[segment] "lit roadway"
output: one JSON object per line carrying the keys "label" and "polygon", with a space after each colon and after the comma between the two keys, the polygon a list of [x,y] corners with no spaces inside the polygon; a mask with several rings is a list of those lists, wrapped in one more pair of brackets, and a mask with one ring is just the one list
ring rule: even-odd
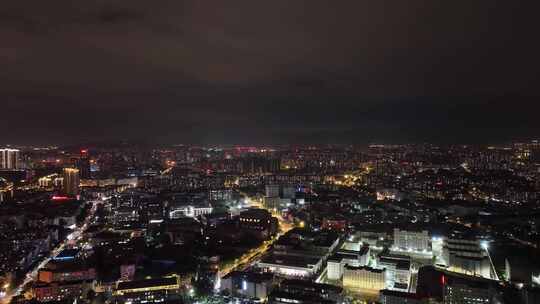
{"label": "lit roadway", "polygon": [[[290,223],[286,221],[279,215],[274,215],[278,218],[279,226],[279,233],[270,240],[266,241],[260,246],[256,248],[252,249],[234,261],[233,265],[228,265],[220,270],[219,276],[222,277],[228,274],[233,271],[238,270],[244,270],[267,252],[270,248],[273,243],[281,236],[296,227]],[[264,208],[261,202],[252,199],[244,193],[240,192],[246,197],[246,203],[252,207]]]}
{"label": "lit roadway", "polygon": [[50,260],[57,255],[71,242],[76,242],[80,240],[84,231],[86,230],[90,221],[93,217],[100,201],[92,201],[92,207],[86,218],[81,226],[76,228],[61,244],[51,251],[47,257],[35,267],[27,273],[25,278],[23,282],[14,288],[9,292],[0,300],[0,304],[8,304],[13,297],[20,295],[23,291],[24,286],[33,281],[37,278],[38,272],[41,268],[45,267]]}

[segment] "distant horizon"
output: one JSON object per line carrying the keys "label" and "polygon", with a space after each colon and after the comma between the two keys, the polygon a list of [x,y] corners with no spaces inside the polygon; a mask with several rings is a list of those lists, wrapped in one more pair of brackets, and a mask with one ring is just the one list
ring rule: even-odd
{"label": "distant horizon", "polygon": [[118,140],[99,141],[72,143],[52,143],[46,144],[18,143],[0,143],[0,149],[5,148],[53,148],[72,148],[76,149],[85,148],[115,146],[125,145],[128,146],[163,146],[172,147],[191,146],[227,148],[252,147],[260,148],[267,147],[271,148],[276,147],[289,147],[293,146],[306,147],[312,146],[316,147],[331,146],[341,147],[346,146],[361,146],[365,147],[381,145],[386,146],[413,146],[417,145],[451,146],[479,146],[477,147],[502,146],[516,144],[528,144],[540,142],[540,139],[532,138],[527,139],[519,139],[497,142],[474,143],[458,142],[452,143],[448,142],[444,143],[440,142],[380,142],[358,143],[265,143],[183,143],[139,141],[135,140],[128,141]]}

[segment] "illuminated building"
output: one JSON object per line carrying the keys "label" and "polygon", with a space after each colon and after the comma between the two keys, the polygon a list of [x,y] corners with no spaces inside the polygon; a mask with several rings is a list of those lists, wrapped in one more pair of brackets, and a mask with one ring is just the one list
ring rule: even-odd
{"label": "illuminated building", "polygon": [[241,212],[239,219],[239,225],[242,230],[260,239],[267,239],[273,235],[277,232],[277,219],[273,217],[269,212],[263,209],[250,209],[245,211]]}
{"label": "illuminated building", "polygon": [[83,281],[94,280],[96,277],[96,272],[94,268],[90,268],[86,267],[78,261],[74,261],[70,262],[51,262],[47,264],[45,268],[39,270],[38,275],[38,280],[45,283],[60,282],[79,281]]}
{"label": "illuminated building", "polygon": [[145,303],[159,303],[177,299],[181,296],[179,295],[180,287],[178,276],[171,276],[173,277],[168,277],[153,279],[148,279],[136,281],[118,282],[113,294],[116,303],[130,303],[134,304]]}
{"label": "illuminated building", "polygon": [[345,288],[378,291],[385,289],[386,283],[386,270],[382,269],[376,269],[365,266],[357,267],[347,265],[344,267],[343,280],[343,285]]}
{"label": "illuminated building", "polygon": [[280,181],[279,184],[272,183],[268,182],[265,187],[265,195],[263,199],[263,203],[266,209],[280,210],[280,211],[291,206],[292,202],[296,196],[296,188],[288,185],[283,186],[284,183]]}
{"label": "illuminated building", "polygon": [[348,226],[347,220],[345,218],[336,216],[332,216],[332,217],[323,218],[322,229],[337,231],[338,231],[342,232],[346,230]]}
{"label": "illuminated building", "polygon": [[116,229],[130,228],[139,227],[140,212],[139,208],[135,207],[124,207],[114,210],[114,223]]}
{"label": "illuminated building", "polygon": [[64,168],[63,173],[63,193],[70,197],[77,197],[79,194],[80,179],[79,174],[79,170],[74,168]]}
{"label": "illuminated building", "polygon": [[280,159],[268,159],[264,157],[260,157],[247,157],[243,158],[240,164],[240,168],[242,173],[246,173],[257,174],[275,172],[279,172],[281,166],[280,163]]}
{"label": "illuminated building", "polygon": [[14,184],[2,178],[0,178],[0,203],[1,203],[13,197],[13,195],[14,187],[13,189]]}
{"label": "illuminated building", "polygon": [[341,280],[343,274],[343,270],[346,265],[359,266],[358,256],[354,254],[335,254],[329,258],[327,262],[327,279],[336,281]]}
{"label": "illuminated building", "polygon": [[449,238],[444,240],[442,261],[447,265],[449,270],[460,273],[487,278],[496,278],[491,263],[488,251],[482,244],[481,240],[473,240]]}
{"label": "illuminated building", "polygon": [[230,189],[214,189],[209,191],[209,200],[212,201],[216,201],[223,200],[227,201],[232,199],[232,190]]}
{"label": "illuminated building", "polygon": [[335,254],[330,257],[327,262],[327,275],[328,279],[336,281],[341,280],[343,275],[345,266],[347,265],[356,267],[363,266],[367,265],[369,260],[370,251],[369,247],[365,246],[360,249],[360,251],[342,250]]}
{"label": "illuminated building", "polygon": [[263,199],[263,203],[265,208],[273,210],[281,210],[282,203],[282,199],[279,197],[266,197],[266,195]]}
{"label": "illuminated building", "polygon": [[378,268],[386,270],[386,288],[391,290],[404,291],[408,291],[411,279],[411,258],[407,256],[403,256],[387,254],[378,257],[377,266]]}
{"label": "illuminated building", "polygon": [[20,151],[16,149],[5,148],[1,148],[3,149],[0,149],[0,170],[15,170],[20,169]]}
{"label": "illuminated building", "polygon": [[356,231],[355,233],[350,235],[348,240],[344,242],[343,248],[351,250],[360,250],[362,244],[366,244],[372,247],[378,248],[379,247],[383,248],[386,239],[388,239],[388,235],[383,232],[361,231]]}
{"label": "illuminated building", "polygon": [[400,201],[402,198],[402,196],[398,190],[394,189],[379,189],[378,191],[377,189],[376,196],[378,201],[391,200],[395,200]]}
{"label": "illuminated building", "polygon": [[84,281],[73,281],[71,282],[65,282],[57,283],[59,282],[49,283],[37,283],[32,287],[32,291],[35,299],[40,302],[47,302],[56,301],[69,300],[77,298],[83,294],[84,290],[89,288],[91,284]]}
{"label": "illuminated building", "polygon": [[302,278],[309,279],[314,277],[319,271],[323,265],[323,261],[322,257],[306,256],[284,255],[271,254],[264,257],[258,264],[258,266],[277,275],[290,278]]}
{"label": "illuminated building", "polygon": [[184,205],[186,206],[181,206],[171,207],[169,214],[170,219],[175,219],[183,217],[198,217],[204,215],[211,214],[213,209],[210,205],[206,206],[202,206]]}
{"label": "illuminated building", "polygon": [[235,271],[228,274],[221,279],[220,291],[228,291],[230,295],[252,298],[266,299],[272,289],[273,279],[273,275],[268,273],[263,273],[239,272]]}
{"label": "illuminated building", "polygon": [[396,250],[411,251],[426,252],[431,251],[429,245],[430,239],[428,231],[409,231],[401,230],[396,228],[394,231],[394,247]]}
{"label": "illuminated building", "polygon": [[45,189],[49,188],[58,187],[62,185],[63,183],[63,178],[61,177],[57,174],[52,174],[39,178],[38,180],[38,184],[40,188],[45,188]]}

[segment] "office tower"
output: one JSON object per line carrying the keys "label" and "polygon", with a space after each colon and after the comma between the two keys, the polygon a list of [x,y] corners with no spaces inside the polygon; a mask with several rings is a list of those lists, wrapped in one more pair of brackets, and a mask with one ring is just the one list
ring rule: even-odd
{"label": "office tower", "polygon": [[0,203],[1,203],[13,197],[13,184],[2,178],[0,178]]}
{"label": "office tower", "polygon": [[0,169],[5,170],[15,170],[20,168],[20,160],[19,162],[20,155],[20,151],[16,149],[5,148],[1,148],[3,149],[0,149]]}
{"label": "office tower", "polygon": [[82,179],[87,179],[91,178],[91,168],[90,170],[91,164],[89,155],[89,151],[86,149],[82,149],[80,152],[80,156],[74,159],[76,165],[75,167],[80,170],[79,171],[80,177]]}
{"label": "office tower", "polygon": [[64,194],[71,197],[76,197],[79,193],[79,185],[80,183],[79,170],[74,168],[64,168],[63,173],[63,186]]}

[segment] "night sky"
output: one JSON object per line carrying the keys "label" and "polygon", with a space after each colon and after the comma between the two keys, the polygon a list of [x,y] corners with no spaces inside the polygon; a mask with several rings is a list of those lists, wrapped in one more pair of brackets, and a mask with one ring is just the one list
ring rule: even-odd
{"label": "night sky", "polygon": [[488,143],[539,137],[540,26],[538,1],[488,0],[379,0],[329,1],[313,0],[239,1],[179,0],[8,0],[0,5],[0,143],[71,143],[112,140],[127,140],[172,143],[326,143],[409,142]]}

